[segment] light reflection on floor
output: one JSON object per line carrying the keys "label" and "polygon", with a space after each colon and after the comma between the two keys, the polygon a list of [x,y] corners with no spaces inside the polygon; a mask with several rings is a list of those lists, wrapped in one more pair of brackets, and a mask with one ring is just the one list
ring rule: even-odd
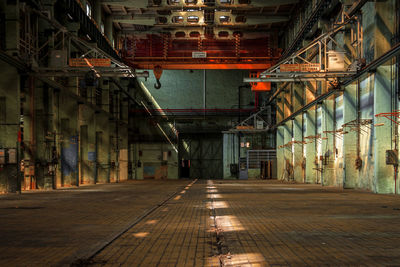
{"label": "light reflection on floor", "polygon": [[209,189],[208,188],[207,193],[218,193],[218,190],[216,189]]}
{"label": "light reflection on floor", "polygon": [[230,206],[224,201],[215,201],[213,202],[208,202],[207,204],[207,208],[210,209],[214,209],[227,208]]}
{"label": "light reflection on floor", "polygon": [[221,230],[225,232],[234,231],[240,231],[245,230],[244,228],[236,216],[232,215],[227,215],[223,216],[216,216],[216,221],[217,227]]}
{"label": "light reflection on floor", "polygon": [[145,223],[151,225],[158,223],[157,222],[159,221],[157,220],[149,220]]}
{"label": "light reflection on floor", "polygon": [[244,254],[223,255],[219,256],[215,256],[208,259],[207,266],[221,266],[221,262],[223,266],[238,266],[242,267],[246,266],[268,266],[268,265],[264,257],[259,253],[242,253]]}
{"label": "light reflection on floor", "polygon": [[208,193],[207,198],[212,199],[224,198],[221,196],[223,195],[217,194],[209,194]]}
{"label": "light reflection on floor", "polygon": [[148,236],[149,234],[149,232],[137,232],[139,233],[134,233],[133,236],[137,238],[144,238]]}

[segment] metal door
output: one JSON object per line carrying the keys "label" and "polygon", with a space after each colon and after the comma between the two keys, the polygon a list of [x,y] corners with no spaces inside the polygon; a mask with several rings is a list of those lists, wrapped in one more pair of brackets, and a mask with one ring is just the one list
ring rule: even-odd
{"label": "metal door", "polygon": [[222,157],[223,149],[223,140],[221,134],[192,134],[190,135],[185,135],[180,137],[179,150],[181,160],[190,160],[190,178],[211,179],[222,179],[223,175],[223,155]]}

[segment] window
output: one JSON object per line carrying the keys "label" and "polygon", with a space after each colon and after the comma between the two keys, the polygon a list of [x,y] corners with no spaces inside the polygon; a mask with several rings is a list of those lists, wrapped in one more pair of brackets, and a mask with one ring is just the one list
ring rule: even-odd
{"label": "window", "polygon": [[185,3],[188,5],[196,5],[197,4],[197,0],[185,0]]}
{"label": "window", "polygon": [[184,38],[186,36],[185,32],[181,31],[177,32],[175,34],[176,39],[177,38]]}
{"label": "window", "polygon": [[197,31],[192,31],[194,32],[190,32],[190,37],[195,38],[196,38],[200,37],[200,33]]}
{"label": "window", "polygon": [[184,19],[182,16],[176,16],[172,17],[172,23],[183,23]]}
{"label": "window", "polygon": [[220,31],[218,34],[218,35],[220,38],[224,38],[229,37],[229,33],[226,31]]}
{"label": "window", "polygon": [[232,2],[232,0],[220,0],[220,3],[223,4],[231,4]]}
{"label": "window", "polygon": [[86,15],[91,18],[92,16],[92,8],[89,2],[86,2]]}
{"label": "window", "polygon": [[199,21],[199,17],[197,16],[188,16],[187,18],[187,22],[190,23],[198,23]]}
{"label": "window", "polygon": [[180,0],[168,0],[168,4],[171,5],[176,5],[180,3]]}
{"label": "window", "polygon": [[220,19],[220,23],[229,23],[231,20],[230,16],[228,16],[222,15],[224,16],[220,16],[219,21]]}

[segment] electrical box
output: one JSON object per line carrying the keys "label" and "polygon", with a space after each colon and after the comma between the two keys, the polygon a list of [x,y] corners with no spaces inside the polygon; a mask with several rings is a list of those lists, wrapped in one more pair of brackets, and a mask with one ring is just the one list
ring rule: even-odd
{"label": "electrical box", "polygon": [[389,165],[398,165],[398,151],[396,150],[386,150],[386,164]]}
{"label": "electrical box", "polygon": [[65,50],[51,50],[50,52],[49,63],[49,67],[62,68],[66,66],[67,66],[67,51]]}
{"label": "electrical box", "polygon": [[5,153],[5,149],[0,149],[0,165],[4,165],[6,162]]}
{"label": "electrical box", "polygon": [[264,122],[260,120],[257,120],[256,125],[256,129],[258,130],[262,130],[264,127]]}
{"label": "electrical box", "polygon": [[164,161],[168,161],[168,151],[164,151],[163,153],[162,160]]}
{"label": "electrical box", "polygon": [[11,149],[8,149],[8,163],[11,164],[17,164],[17,153],[15,148]]}
{"label": "electrical box", "polygon": [[328,62],[328,66],[327,66],[329,71],[345,71],[345,63],[344,59],[345,57],[345,53],[343,52],[333,51],[329,51],[327,52]]}

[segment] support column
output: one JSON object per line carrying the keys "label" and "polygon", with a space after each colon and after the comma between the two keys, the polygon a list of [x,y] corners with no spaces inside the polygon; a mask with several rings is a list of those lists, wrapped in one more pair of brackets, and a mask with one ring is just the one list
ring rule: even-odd
{"label": "support column", "polygon": [[111,128],[110,124],[109,103],[109,79],[105,79],[101,81],[102,93],[101,107],[105,111],[96,115],[96,136],[95,140],[96,144],[96,169],[97,171],[95,179],[97,183],[110,183],[110,128]]}
{"label": "support column", "polygon": [[[383,122],[385,124],[379,127],[375,127],[374,140],[375,143],[374,148],[374,154],[375,166],[374,173],[375,187],[372,189],[377,193],[394,193],[395,186],[393,165],[386,165],[386,150],[394,149],[394,145],[392,131],[392,124],[388,120],[382,121],[384,119],[379,119],[375,122],[379,123]],[[392,112],[391,93],[391,81],[390,68],[391,66],[386,65],[378,68],[375,75],[374,102],[374,114],[377,114],[387,112]]]}
{"label": "support column", "polygon": [[285,170],[284,150],[285,149],[281,147],[284,145],[284,128],[283,126],[279,126],[277,130],[276,138],[277,154],[277,165],[276,163],[277,169],[277,179],[282,181]]}
{"label": "support column", "polygon": [[69,78],[67,85],[68,91],[57,91],[54,99],[55,103],[56,119],[57,139],[59,146],[60,164],[58,177],[60,186],[72,186],[70,185],[79,186],[79,170],[78,166],[79,150],[79,144],[80,140],[78,134],[79,134],[78,113],[79,106],[77,100],[71,97],[71,93],[76,94],[78,90],[77,85],[77,78]]}
{"label": "support column", "polygon": [[[317,180],[316,165],[316,143],[315,139],[305,139],[306,143],[305,147],[306,151],[305,150],[306,160],[306,178],[305,176],[306,183],[310,183],[315,184]],[[315,108],[312,108],[307,111],[305,115],[306,121],[306,126],[305,137],[310,137],[316,135],[316,112]]]}
{"label": "support column", "polygon": [[231,174],[230,167],[231,164],[238,164],[238,148],[239,150],[238,136],[235,134],[223,134],[223,178],[226,179],[237,179],[237,176]]}
{"label": "support column", "polygon": [[292,140],[293,134],[292,136],[293,122],[291,121],[285,123],[284,128],[284,145],[286,145],[283,149],[284,149],[284,176],[283,176],[285,180],[293,180],[294,176],[293,175],[293,160],[292,145],[287,145],[288,143],[293,141]]}
{"label": "support column", "polygon": [[322,154],[324,158],[323,165],[322,182],[321,180],[322,185],[330,186],[335,184],[335,171],[334,160],[335,160],[334,141],[335,135],[331,133],[325,133],[330,132],[334,130],[334,100],[333,96],[331,98],[324,101],[322,107]]}
{"label": "support column", "polygon": [[[374,142],[375,140],[374,153],[375,166],[374,175],[374,192],[388,194],[395,192],[394,170],[392,166],[386,164],[385,156],[386,150],[394,149],[394,137],[392,134],[394,125],[384,120],[384,126],[379,127],[375,127]],[[391,45],[391,39],[394,33],[395,13],[395,0],[390,0],[384,2],[375,4],[376,11],[375,18],[375,27],[374,31],[375,41],[375,58],[377,58],[390,49]],[[377,68],[375,76],[374,97],[374,114],[393,111],[394,107],[392,103],[392,92],[391,61]]]}
{"label": "support column", "polygon": [[[303,118],[302,114],[297,116],[293,122],[293,136],[294,140],[293,149],[294,153],[293,158],[294,180],[297,182],[304,183],[303,156]],[[294,111],[299,110],[304,104],[304,87],[303,83],[294,83],[293,86],[293,107]]]}
{"label": "support column", "polygon": [[294,150],[293,160],[294,160],[293,164],[294,168],[294,179],[296,182],[303,183],[304,181],[303,160],[303,129],[302,124],[303,126],[303,121],[302,114],[301,114],[297,116],[293,122],[293,126]]}
{"label": "support column", "polygon": [[89,107],[85,105],[80,105],[79,109],[80,121],[79,123],[80,127],[80,150],[81,162],[80,160],[81,168],[81,175],[80,182],[83,184],[95,184],[96,168],[95,164],[96,158],[96,147],[95,140],[96,136],[95,115],[94,111]]}
{"label": "support column", "polygon": [[[0,192],[6,192],[13,193],[21,190],[20,185],[19,159],[18,156],[19,152],[18,133],[20,129],[20,76],[17,69],[9,65],[3,61],[0,61],[0,145],[0,149],[4,149],[1,156],[10,158],[4,164],[0,164]],[[5,45],[6,52],[10,55],[18,55],[19,47],[19,0],[15,1],[2,1],[4,6],[6,22],[5,23],[6,36]]]}
{"label": "support column", "polygon": [[[357,186],[359,173],[356,168],[355,164],[357,157],[357,131],[348,131],[343,133],[343,152],[344,162],[343,166],[344,170],[343,185],[344,188],[354,188]],[[343,99],[343,123],[345,124],[356,119],[357,117],[357,84],[353,83],[345,88]],[[349,130],[345,128],[344,131]]]}
{"label": "support column", "polygon": [[[0,156],[4,156],[9,158],[4,164],[0,164],[0,192],[4,192],[15,193],[16,191],[20,191],[20,184],[19,167],[17,155],[19,149],[18,138],[18,134],[20,126],[20,77],[17,70],[4,62],[0,61],[0,69],[2,70],[0,76],[0,145],[0,149],[5,149]],[[14,151],[15,158],[9,154],[9,151]],[[11,161],[11,156],[13,157]]]}
{"label": "support column", "polygon": [[276,98],[276,122],[278,123],[282,121],[284,117],[284,106],[283,95],[281,92]]}
{"label": "support column", "polygon": [[49,168],[52,161],[52,150],[54,146],[54,136],[52,124],[51,103],[51,90],[48,85],[37,81],[33,85],[35,98],[34,103],[34,119],[35,125],[32,125],[34,133],[34,138],[35,140],[33,148],[36,184],[38,189],[53,189],[53,178]]}

